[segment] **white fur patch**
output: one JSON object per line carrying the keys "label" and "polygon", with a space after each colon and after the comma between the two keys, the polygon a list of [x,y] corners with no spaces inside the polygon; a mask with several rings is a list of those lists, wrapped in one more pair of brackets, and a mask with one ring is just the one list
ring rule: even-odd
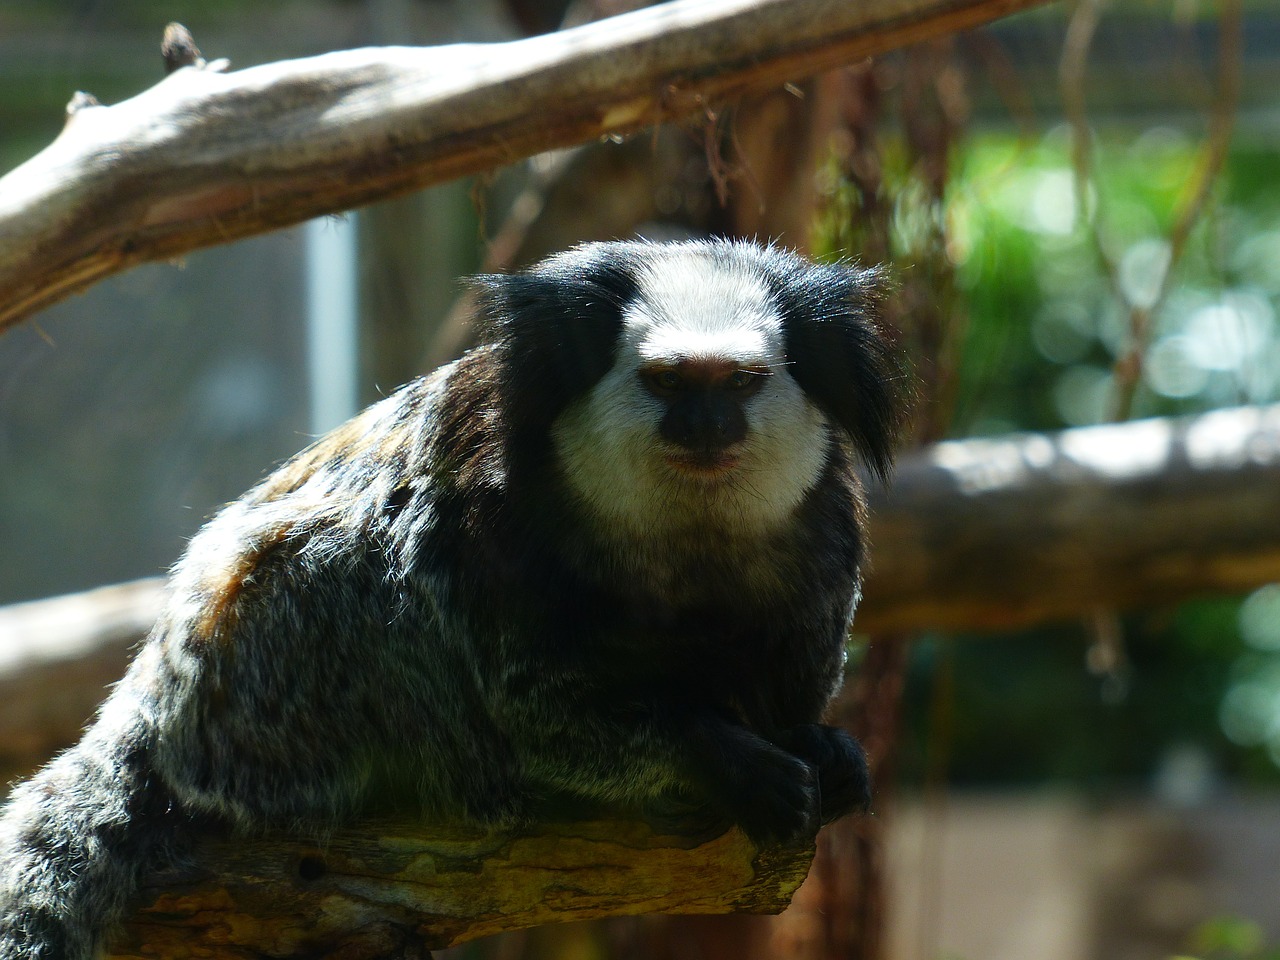
{"label": "white fur patch", "polygon": [[[590,393],[564,412],[553,427],[553,438],[567,482],[580,499],[622,539],[656,539],[702,531],[743,536],[767,534],[783,524],[821,476],[830,436],[825,418],[786,370],[782,324],[763,281],[746,267],[717,258],[710,247],[685,245],[673,249],[655,248],[640,277],[639,294],[625,314],[615,364]],[[641,365],[692,360],[727,360],[744,367],[767,366],[773,373],[756,393],[743,401],[748,424],[747,437],[736,450],[737,466],[715,479],[690,476],[666,461],[673,448],[658,433],[665,405],[642,385],[637,371]]]}

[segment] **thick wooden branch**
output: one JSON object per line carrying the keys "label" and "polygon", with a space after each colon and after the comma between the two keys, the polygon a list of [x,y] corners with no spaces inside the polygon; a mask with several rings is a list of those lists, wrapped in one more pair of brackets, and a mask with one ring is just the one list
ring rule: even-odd
{"label": "thick wooden branch", "polygon": [[128,662],[129,651],[152,627],[163,599],[164,580],[157,578],[108,586],[71,595],[0,607],[0,784],[25,775],[59,749],[77,740],[84,724],[102,700],[107,686],[120,678]]}
{"label": "thick wooden branch", "polygon": [[626,135],[656,123],[706,114],[710,106],[925,38],[969,28],[1044,0],[677,0],[556,34],[500,44],[354,50],[225,73],[213,66],[181,68],[139,96],[109,107],[77,97],[62,135],[37,156],[0,179],[0,329],[118,270],[342,210],[541,152],[609,135]]}
{"label": "thick wooden branch", "polygon": [[237,958],[339,956],[347,960],[411,957],[488,934],[558,921],[647,913],[775,913],[784,908],[808,871],[813,846],[759,851],[736,829],[715,837],[663,834],[638,821],[602,821],[544,825],[527,834],[507,835],[389,822],[363,824],[335,835],[322,844],[284,838],[208,839],[199,846],[191,867],[158,875],[148,882],[139,908],[110,951],[115,960],[180,960],[198,957]]}
{"label": "thick wooden branch", "polygon": [[902,463],[891,490],[873,500],[872,569],[854,627],[869,632],[925,628],[983,631],[1175,602],[1198,594],[1243,592],[1280,578],[1280,406],[1221,410],[1186,420],[1149,420],[1040,435],[943,443]]}

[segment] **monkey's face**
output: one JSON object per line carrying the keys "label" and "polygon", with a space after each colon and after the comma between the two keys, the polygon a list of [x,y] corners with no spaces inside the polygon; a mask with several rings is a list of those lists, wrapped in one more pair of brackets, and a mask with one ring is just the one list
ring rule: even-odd
{"label": "monkey's face", "polygon": [[782,321],[761,278],[736,265],[686,247],[645,266],[638,277],[637,294],[625,307],[613,365],[597,384],[558,418],[552,432],[565,481],[592,512],[627,535],[650,536],[695,528],[747,535],[767,532],[785,521],[821,474],[831,440],[827,421],[788,372]]}

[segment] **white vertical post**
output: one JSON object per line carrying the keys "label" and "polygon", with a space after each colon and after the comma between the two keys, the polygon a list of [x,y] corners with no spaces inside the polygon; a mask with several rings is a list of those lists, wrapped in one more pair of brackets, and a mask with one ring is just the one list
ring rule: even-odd
{"label": "white vertical post", "polygon": [[357,412],[359,397],[357,242],[356,213],[350,212],[343,216],[313,219],[305,225],[310,430],[316,437],[344,422]]}

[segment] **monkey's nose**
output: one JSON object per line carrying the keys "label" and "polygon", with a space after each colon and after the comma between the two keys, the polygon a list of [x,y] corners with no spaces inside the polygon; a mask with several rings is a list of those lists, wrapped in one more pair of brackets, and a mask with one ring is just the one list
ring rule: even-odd
{"label": "monkey's nose", "polygon": [[711,455],[721,452],[745,439],[747,432],[747,422],[741,407],[729,398],[709,393],[700,395],[696,394],[683,398],[672,404],[660,425],[661,436],[669,442],[695,453]]}

